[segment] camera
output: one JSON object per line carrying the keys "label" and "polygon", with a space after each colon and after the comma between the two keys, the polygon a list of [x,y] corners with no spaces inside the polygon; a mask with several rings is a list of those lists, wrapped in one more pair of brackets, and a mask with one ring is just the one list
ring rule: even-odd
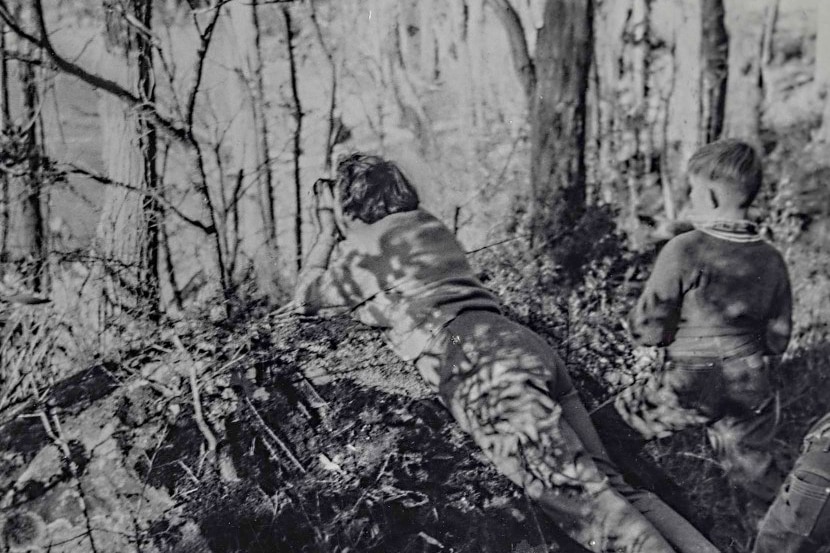
{"label": "camera", "polygon": [[324,178],[320,178],[315,181],[313,186],[313,190],[314,194],[319,196],[323,191],[326,187],[330,193],[334,195],[335,180],[331,179]]}

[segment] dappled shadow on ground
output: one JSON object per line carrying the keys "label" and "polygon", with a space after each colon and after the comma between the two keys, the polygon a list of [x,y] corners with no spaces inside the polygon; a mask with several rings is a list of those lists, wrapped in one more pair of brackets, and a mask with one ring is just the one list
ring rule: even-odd
{"label": "dappled shadow on ground", "polygon": [[[0,486],[9,500],[0,507],[7,531],[32,521],[30,534],[2,538],[63,553],[140,548],[144,552],[371,551],[541,552],[554,550],[554,529],[509,482],[490,468],[450,418],[444,407],[399,376],[414,369],[388,356],[377,336],[348,321],[292,320],[285,324],[265,317],[233,329],[209,329],[211,342],[222,345],[204,354],[196,343],[207,344],[205,333],[181,334],[190,354],[164,353],[140,361],[140,371],[119,366],[91,369],[54,386],[54,405],[61,421],[59,442],[48,436],[38,416],[17,419],[3,427],[4,463]],[[189,372],[197,378],[203,412],[196,414]],[[384,390],[374,386],[379,377],[365,378],[366,365],[384,377]],[[206,427],[217,441],[216,451],[207,451]],[[207,369],[192,370],[197,357],[211,360]],[[320,367],[333,367],[329,379],[320,377]],[[67,442],[70,460],[61,454],[60,440]],[[155,349],[176,352],[164,342]],[[318,371],[313,383],[302,375]],[[91,526],[96,545],[88,538]]]}
{"label": "dappled shadow on ground", "polygon": [[[20,405],[8,407],[0,420],[0,452],[4,452],[0,460],[0,478],[6,478],[14,474],[15,469],[28,463],[38,451],[52,442],[38,417],[34,416],[38,411],[45,409],[61,417],[77,415],[97,401],[110,395],[117,388],[118,380],[114,372],[118,368],[113,364],[102,364],[85,369],[55,384],[48,392],[42,402],[30,401]],[[22,416],[8,416],[13,413]]]}
{"label": "dappled shadow on ground", "polygon": [[[312,551],[419,552],[448,550],[476,552],[522,551],[554,539],[548,522],[502,477],[489,467],[456,428],[440,403],[430,399],[416,400],[372,391],[346,380],[319,387],[330,408],[316,425],[275,387],[268,399],[251,402],[256,411],[241,407],[228,422],[228,442],[239,481],[221,481],[216,475],[200,483],[185,508],[188,519],[198,521],[204,543],[215,553],[274,551]],[[182,552],[186,536],[169,533],[165,549]],[[291,450],[303,469],[292,463],[288,453],[280,448],[278,440]],[[181,486],[189,486],[187,474],[179,474]]]}

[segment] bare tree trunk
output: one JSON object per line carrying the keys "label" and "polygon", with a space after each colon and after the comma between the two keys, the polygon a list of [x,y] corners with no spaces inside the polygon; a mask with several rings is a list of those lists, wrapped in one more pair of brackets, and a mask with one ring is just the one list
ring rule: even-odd
{"label": "bare tree trunk", "polygon": [[537,70],[538,83],[531,112],[531,177],[534,238],[546,239],[550,228],[559,229],[567,228],[581,216],[585,206],[585,144],[586,98],[591,57],[593,0],[548,0],[544,14],[544,25],[539,33],[535,63]]}
{"label": "bare tree trunk", "polygon": [[254,49],[253,53],[255,66],[253,70],[255,98],[254,105],[254,113],[258,123],[259,144],[258,165],[258,174],[262,176],[265,200],[267,204],[266,214],[267,238],[272,248],[277,249],[277,227],[276,202],[273,179],[269,161],[270,155],[270,140],[265,109],[265,89],[263,72],[264,68],[262,56],[261,41],[261,28],[259,17],[258,0],[251,0],[251,19],[254,30]]}
{"label": "bare tree trunk", "polygon": [[[0,24],[0,134],[5,132],[11,120],[9,90],[9,79],[8,62],[6,48],[6,28],[5,24]],[[0,262],[5,262],[8,258],[8,239],[11,228],[10,212],[11,208],[10,179],[6,172],[0,172],[0,215],[0,231],[3,235],[0,239]]]}
{"label": "bare tree trunk", "polygon": [[626,99],[635,99],[635,95],[622,93],[624,86],[624,75],[630,75],[630,71],[626,71],[630,48],[627,44],[627,38],[632,35],[628,25],[645,26],[642,15],[635,11],[634,0],[620,1],[604,3],[597,8],[595,16],[594,64],[597,75],[593,92],[595,100],[592,105],[596,119],[596,151],[597,163],[595,169],[596,186],[600,189],[599,195],[605,203],[622,205],[624,201],[620,191],[613,184],[621,180],[620,160],[623,154],[622,114],[631,111],[629,106],[622,105]]}
{"label": "bare tree trunk", "polygon": [[[434,141],[432,126],[418,92],[409,77],[403,46],[403,38],[406,32],[400,19],[400,6],[396,5],[387,11],[390,22],[385,29],[389,33],[385,37],[387,43],[383,46],[382,57],[391,82],[394,99],[399,109],[403,125],[412,130],[418,142],[420,154],[426,157],[433,151]],[[466,85],[463,92],[469,92],[469,83],[465,81]]]}
{"label": "bare tree trunk", "polygon": [[[106,187],[104,205],[98,227],[98,238],[101,246],[107,276],[104,280],[104,317],[130,312],[131,316],[157,315],[160,306],[158,269],[160,208],[155,198],[134,193],[121,187]],[[157,148],[156,129],[147,118],[126,106],[114,96],[104,95],[99,102],[103,136],[103,157],[106,174],[112,181],[126,184],[137,190],[156,189],[158,182],[156,166]],[[152,69],[152,48],[147,39],[132,31],[120,10],[111,10],[106,29],[107,54],[104,59],[106,70],[144,101],[152,101],[154,94],[154,81]],[[150,0],[133,0],[129,7],[138,21],[150,21]]]}
{"label": "bare tree trunk", "polygon": [[726,103],[726,91],[728,67],[729,41],[724,20],[725,14],[723,0],[702,0],[702,11],[703,23],[702,28],[703,40],[702,44],[704,65],[703,82],[703,95],[705,123],[705,141],[710,142],[719,138],[723,129],[724,118]]}
{"label": "bare tree trunk", "polygon": [[[137,123],[143,170],[143,188],[151,193],[143,197],[142,209],[146,231],[146,239],[141,243],[139,283],[145,292],[149,306],[151,319],[157,320],[161,312],[160,280],[159,267],[160,229],[163,219],[163,213],[157,198],[159,180],[157,166],[158,142],[156,126],[147,116],[139,115]],[[155,79],[153,69],[153,47],[148,37],[143,34],[137,34],[136,39],[138,54],[138,90],[141,98],[150,104],[155,102]],[[135,2],[135,17],[148,29],[152,29],[152,0],[143,0]]]}
{"label": "bare tree trunk", "polygon": [[663,124],[660,163],[660,178],[664,193],[664,205],[667,217],[671,218],[676,210],[676,198],[684,198],[683,188],[684,184],[683,173],[688,160],[705,139],[708,118],[706,112],[706,100],[704,84],[705,67],[704,22],[703,3],[699,0],[681,0],[664,5],[664,9],[671,10],[673,40],[668,61],[671,68],[659,87],[662,98]]}
{"label": "bare tree trunk", "polygon": [[763,98],[762,61],[762,52],[765,8],[769,8],[769,0],[724,0],[725,14],[725,24],[729,37],[730,44],[728,58],[728,67],[732,69],[728,74],[724,129],[725,136],[740,138],[755,144],[760,144],[761,109]]}
{"label": "bare tree trunk", "polygon": [[303,222],[301,176],[300,166],[302,151],[302,135],[303,111],[298,89],[297,73],[298,69],[294,46],[295,32],[291,15],[288,7],[283,7],[282,12],[285,23],[287,36],[286,40],[289,59],[290,77],[293,105],[293,116],[295,123],[293,138],[293,167],[295,202],[295,219],[294,224],[295,238],[296,268],[298,272],[301,268],[303,257],[302,226]]}
{"label": "bare tree trunk", "polygon": [[337,107],[338,79],[338,72],[334,57],[332,50],[325,41],[317,16],[316,8],[314,0],[311,0],[309,4],[310,10],[310,16],[316,37],[321,49],[324,54],[329,72],[330,86],[327,119],[327,131],[324,155],[324,170],[327,174],[331,171],[333,163],[333,154],[337,141],[337,130],[338,121],[336,113]]}
{"label": "bare tree trunk", "polygon": [[819,133],[819,138],[830,145],[830,3],[825,0],[818,3],[818,23],[816,53],[816,80],[819,97],[823,99],[823,117],[822,126]]}
{"label": "bare tree trunk", "polygon": [[25,137],[27,165],[21,205],[21,216],[20,243],[23,254],[31,265],[27,272],[27,279],[35,291],[40,291],[46,281],[45,269],[46,249],[46,241],[41,198],[43,146],[38,139],[38,133],[40,102],[40,93],[33,64],[23,63],[20,70],[21,82],[23,89],[24,120],[26,127]]}

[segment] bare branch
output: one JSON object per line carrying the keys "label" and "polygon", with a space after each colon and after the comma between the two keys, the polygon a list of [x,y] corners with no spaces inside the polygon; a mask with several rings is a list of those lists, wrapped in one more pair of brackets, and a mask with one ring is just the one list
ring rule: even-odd
{"label": "bare branch", "polygon": [[338,83],[337,74],[337,70],[332,49],[325,41],[320,24],[318,20],[314,0],[309,0],[310,17],[317,40],[326,58],[329,69],[331,86],[330,90],[328,112],[328,123],[324,165],[325,172],[330,172],[332,165],[332,157],[336,139],[335,133],[336,121],[336,113],[337,89]]}
{"label": "bare branch", "polygon": [[280,448],[293,465],[299,469],[301,473],[306,474],[307,471],[300,461],[283,440],[273,431],[260,414],[246,394],[244,398],[246,404],[266,433]]}
{"label": "bare branch", "polygon": [[490,6],[502,24],[507,34],[512,58],[527,98],[531,98],[536,88],[536,70],[534,62],[530,55],[523,25],[518,14],[508,0],[486,0],[486,4]]}
{"label": "bare branch", "polygon": [[[218,3],[215,7],[212,17],[204,31],[200,31],[200,46],[197,54],[197,58],[195,74],[195,81],[188,100],[186,116],[186,122],[188,129],[193,129],[196,99],[199,91],[204,71],[204,66],[207,55],[207,52],[212,41],[213,32],[220,16],[222,6],[227,2],[225,0]],[[194,22],[196,17],[194,13]]]}
{"label": "bare branch", "polygon": [[22,28],[22,27],[14,17],[11,10],[8,7],[5,0],[0,0],[0,17],[9,27],[13,32],[25,40],[38,46],[42,46],[41,40],[32,35]]}
{"label": "bare branch", "polygon": [[173,339],[174,343],[179,351],[188,357],[189,362],[188,371],[189,382],[192,395],[192,400],[194,411],[194,420],[207,443],[207,450],[210,455],[213,455],[217,449],[218,441],[214,433],[204,418],[199,391],[198,376],[196,373],[196,364],[197,362],[183,344],[179,336],[174,334]]}
{"label": "bare branch", "polygon": [[64,164],[69,167],[67,173],[72,174],[81,175],[92,179],[102,184],[119,187],[154,199],[187,223],[201,230],[207,234],[212,234],[216,232],[215,226],[211,224],[206,224],[185,214],[177,207],[156,191],[145,189],[126,183],[117,181],[105,176],[83,168],[71,163]]}
{"label": "bare branch", "polygon": [[12,60],[31,65],[40,66],[45,65],[41,59],[35,58],[19,52],[6,50],[4,53],[7,60]]}
{"label": "bare branch", "polygon": [[146,103],[130,91],[113,81],[92,73],[61,56],[55,49],[49,37],[49,33],[46,27],[43,6],[41,0],[34,0],[33,5],[36,22],[38,27],[39,37],[34,36],[21,27],[12,15],[5,0],[0,0],[0,18],[19,36],[25,40],[43,49],[47,54],[54,65],[61,71],[76,77],[96,88],[100,89],[118,98],[138,110],[156,124],[167,133],[185,144],[189,142],[188,137],[184,130],[174,123],[160,114],[154,105]]}

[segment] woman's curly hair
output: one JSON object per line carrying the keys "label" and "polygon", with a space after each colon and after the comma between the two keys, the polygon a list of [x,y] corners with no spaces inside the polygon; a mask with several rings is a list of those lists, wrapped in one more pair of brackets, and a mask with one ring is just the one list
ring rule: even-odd
{"label": "woman's curly hair", "polygon": [[408,180],[396,165],[378,156],[359,153],[354,153],[339,162],[337,169],[337,185],[340,191],[340,200],[344,212],[366,223],[370,224],[394,213],[410,211],[418,208],[419,202],[418,194]]}

